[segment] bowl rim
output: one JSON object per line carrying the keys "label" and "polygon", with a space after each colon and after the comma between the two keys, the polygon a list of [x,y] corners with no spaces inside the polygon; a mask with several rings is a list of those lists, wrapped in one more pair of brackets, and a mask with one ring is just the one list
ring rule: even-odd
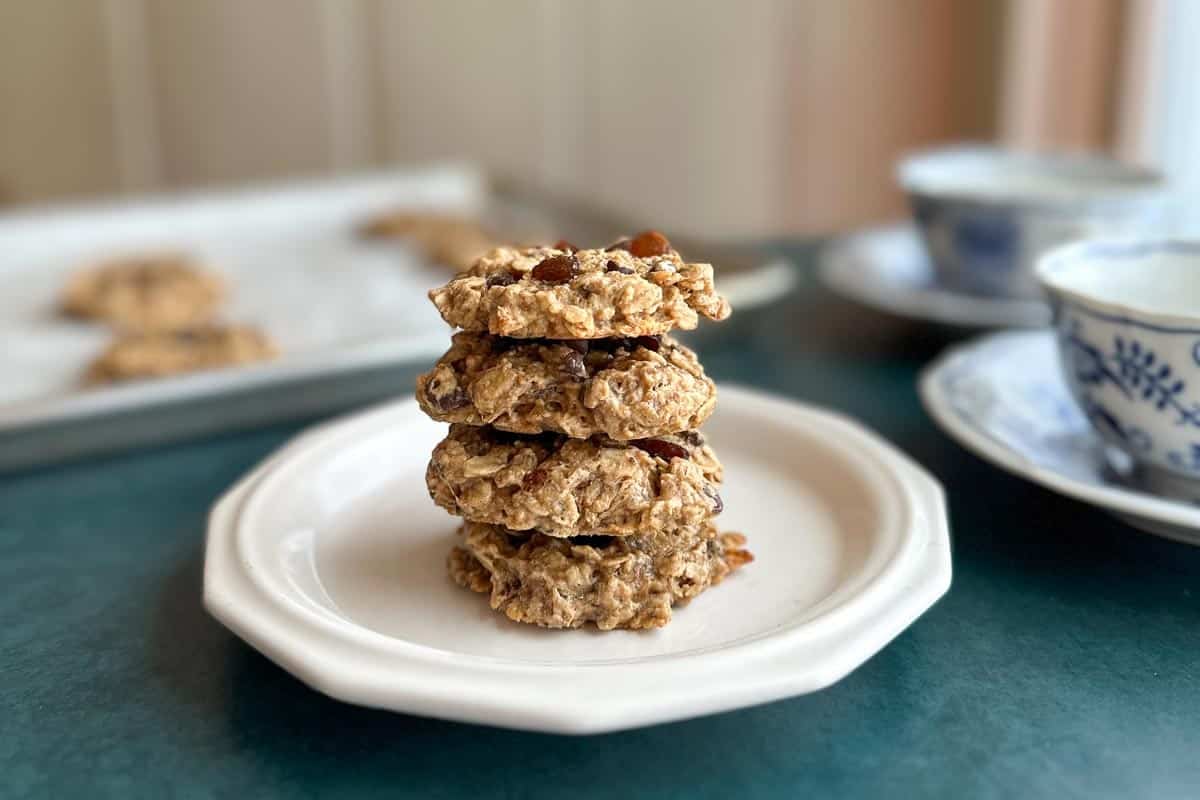
{"label": "bowl rim", "polygon": [[[961,202],[1001,207],[1024,206],[1058,208],[1109,203],[1125,203],[1162,196],[1168,187],[1165,173],[1153,167],[1122,160],[1096,151],[1025,150],[981,143],[964,143],[915,151],[902,156],[896,164],[896,180],[903,189],[911,194]],[[1116,180],[1102,188],[1082,186],[1075,192],[1053,194],[1025,191],[1000,193],[984,181],[970,188],[938,188],[938,181],[928,174],[933,170],[943,170],[949,162],[975,160],[993,162],[999,166],[1019,164],[1054,172],[1059,176],[1107,173]]]}
{"label": "bowl rim", "polygon": [[1144,257],[1151,254],[1173,254],[1193,258],[1200,271],[1200,239],[1161,237],[1095,237],[1078,240],[1052,248],[1038,257],[1034,266],[1034,275],[1042,289],[1053,299],[1067,300],[1108,321],[1125,323],[1166,333],[1186,333],[1200,335],[1200,310],[1192,315],[1161,311],[1135,302],[1120,302],[1102,298],[1090,292],[1068,284],[1063,280],[1062,271],[1084,259],[1097,259],[1096,248],[1110,249],[1107,257],[1112,259]]}

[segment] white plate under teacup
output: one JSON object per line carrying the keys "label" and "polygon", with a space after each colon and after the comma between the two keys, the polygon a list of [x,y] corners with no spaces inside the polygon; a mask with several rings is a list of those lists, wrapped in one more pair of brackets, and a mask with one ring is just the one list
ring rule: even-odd
{"label": "white plate under teacup", "polygon": [[919,383],[922,400],[935,422],[958,442],[985,459],[1009,471],[1059,493],[1108,510],[1146,532],[1200,546],[1200,506],[1143,492],[1127,479],[1118,454],[1106,448],[1072,398],[1062,375],[1053,331],[993,333],[953,348],[924,370]]}
{"label": "white plate under teacup", "polygon": [[992,297],[968,293],[940,285],[936,271],[915,229],[909,224],[872,229],[843,238],[830,244],[822,254],[819,274],[824,284],[836,293],[867,306],[903,317],[963,328],[1039,327],[1050,323],[1050,311],[1045,303],[1036,299]]}
{"label": "white plate under teacup", "polygon": [[818,690],[844,677],[906,628],[947,590],[952,572],[943,492],[930,476],[885,442],[842,416],[727,386],[705,432],[725,465],[723,528],[745,532],[757,560],[676,612],[672,624],[656,631],[545,630],[512,622],[489,609],[485,598],[455,587],[444,570],[457,522],[430,502],[423,479],[428,454],[446,429],[422,416],[412,397],[321,426],[285,447],[220,499],[211,516],[205,560],[205,606],[226,626],[310,686],[344,701],[434,717],[524,729],[569,733],[602,732],[702,715]]}

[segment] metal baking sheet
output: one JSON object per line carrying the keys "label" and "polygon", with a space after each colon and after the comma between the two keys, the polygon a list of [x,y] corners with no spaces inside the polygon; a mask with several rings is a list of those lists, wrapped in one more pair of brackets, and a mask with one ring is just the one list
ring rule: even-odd
{"label": "metal baking sheet", "polygon": [[[354,235],[355,226],[376,213],[404,208],[450,212],[479,217],[493,228],[530,240],[563,236],[584,243],[610,240],[633,229],[624,220],[503,182],[492,182],[482,171],[459,164],[228,191],[153,198],[129,203],[55,209],[0,216],[0,471],[269,422],[314,415],[411,390],[411,375],[446,349],[449,332],[425,296],[428,289],[449,279],[447,268],[426,262],[418,251],[398,244],[365,242]],[[81,374],[113,335],[106,327],[63,319],[56,310],[59,291],[70,272],[104,257],[159,250],[184,251],[226,277],[232,288],[224,319],[261,325],[280,344],[283,356],[271,363],[98,388],[83,388]],[[679,243],[684,253],[720,264],[722,288],[736,305],[753,305],[785,291],[793,275],[790,267],[752,250]]]}

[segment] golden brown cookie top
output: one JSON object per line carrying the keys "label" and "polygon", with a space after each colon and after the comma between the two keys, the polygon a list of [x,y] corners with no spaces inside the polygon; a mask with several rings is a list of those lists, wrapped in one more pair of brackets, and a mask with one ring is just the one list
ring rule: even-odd
{"label": "golden brown cookie top", "polygon": [[196,371],[247,364],[270,359],[277,355],[277,348],[264,333],[250,326],[218,326],[212,325],[183,330],[134,333],[120,336],[92,363],[87,375],[87,382],[93,384],[168,376]]}
{"label": "golden brown cookie top", "polygon": [[396,239],[408,241],[422,251],[429,260],[449,267],[456,271],[466,270],[482,255],[498,245],[497,238],[474,219],[454,215],[431,212],[398,211],[380,215],[371,219],[358,229],[358,235],[367,239]]}
{"label": "golden brown cookie top", "polygon": [[150,254],[141,256],[113,259],[82,270],[71,276],[63,290],[61,305],[64,313],[74,317],[106,322],[122,329],[137,331],[171,330],[203,324],[212,319],[225,293],[224,281],[187,257],[179,254]]}
{"label": "golden brown cookie top", "polygon": [[577,440],[555,435],[522,436],[480,427],[452,424],[448,436],[436,447],[425,477],[432,497],[444,510],[468,520],[500,525],[515,530],[537,530],[552,536],[571,537],[587,534],[636,535],[654,531],[665,534],[698,526],[723,509],[718,491],[723,469],[701,434],[695,431],[623,442],[597,437]]}
{"label": "golden brown cookie top", "polygon": [[479,333],[461,332],[454,334],[452,346],[431,371],[418,378],[416,398],[426,414],[439,421],[492,426],[502,430],[530,434],[554,431],[579,439],[603,434],[617,440],[648,438],[697,428],[710,416],[716,404],[716,387],[704,372],[694,353],[668,336],[589,340],[509,339]]}
{"label": "golden brown cookie top", "polygon": [[662,627],[670,621],[674,605],[694,597],[724,579],[730,572],[754,560],[741,534],[721,533],[710,523],[671,536],[652,534],[620,538],[597,536],[558,539],[535,533],[521,533],[490,525],[467,522],[461,527],[462,546],[454,548],[447,562],[450,575],[460,586],[490,595],[490,606],[515,621],[553,628],[575,628],[591,622],[601,629]]}
{"label": "golden brown cookie top", "polygon": [[565,241],[549,247],[498,247],[480,258],[467,272],[429,295],[447,323],[465,330],[518,338],[586,339],[656,335],[675,329],[695,329],[700,315],[721,321],[731,313],[729,303],[715,291],[712,265],[685,262],[661,233],[648,231],[603,249],[578,250]]}

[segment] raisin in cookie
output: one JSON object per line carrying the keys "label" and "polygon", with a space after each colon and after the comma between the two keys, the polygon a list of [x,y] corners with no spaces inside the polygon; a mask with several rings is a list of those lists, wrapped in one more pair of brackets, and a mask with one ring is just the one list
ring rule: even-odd
{"label": "raisin in cookie", "polygon": [[409,241],[424,253],[429,260],[449,267],[456,271],[463,271],[471,267],[478,258],[498,245],[498,241],[475,220],[430,212],[393,212],[373,218],[359,229],[359,236],[370,239],[400,239]]}
{"label": "raisin in cookie", "polygon": [[477,333],[461,332],[454,336],[453,345],[432,370],[418,379],[416,396],[423,410],[435,420],[488,426],[519,433],[559,432],[577,439],[602,434],[616,440],[648,438],[697,428],[713,413],[717,391],[692,351],[668,337],[563,341],[510,339]]}
{"label": "raisin in cookie", "polygon": [[74,317],[104,321],[122,329],[148,331],[180,329],[206,323],[212,318],[225,294],[224,284],[218,277],[204,270],[184,256],[165,254],[109,261],[73,274],[64,288],[61,303],[64,313]]}
{"label": "raisin in cookie", "polygon": [[87,382],[92,384],[158,377],[256,362],[273,358],[277,353],[275,346],[263,333],[251,327],[233,326],[204,326],[188,330],[131,334],[118,338],[92,363],[87,375]]}
{"label": "raisin in cookie", "polygon": [[712,266],[685,262],[661,234],[650,231],[606,249],[575,250],[564,241],[553,247],[498,248],[479,259],[468,272],[429,294],[445,321],[464,330],[518,338],[590,339],[664,334],[675,328],[695,329],[700,315],[717,321],[727,318],[731,307],[714,289]]}
{"label": "raisin in cookie", "polygon": [[434,502],[451,513],[471,521],[492,523],[516,530],[535,529],[552,536],[565,537],[589,532],[621,536],[650,532],[666,533],[699,526],[723,508],[717,491],[722,468],[700,434],[693,432],[623,443],[601,437],[589,439],[570,439],[557,435],[523,436],[453,423],[447,436],[435,449],[425,477]]}
{"label": "raisin in cookie", "polygon": [[509,531],[498,526],[467,522],[460,528],[465,542],[451,552],[448,561],[449,574],[460,586],[490,595],[490,606],[515,621],[553,628],[577,628],[591,621],[604,631],[616,628],[642,629],[665,626],[671,619],[673,605],[692,598],[724,579],[730,572],[754,559],[742,546],[746,538],[738,534],[718,534],[712,523],[676,536],[586,537],[566,539]]}

